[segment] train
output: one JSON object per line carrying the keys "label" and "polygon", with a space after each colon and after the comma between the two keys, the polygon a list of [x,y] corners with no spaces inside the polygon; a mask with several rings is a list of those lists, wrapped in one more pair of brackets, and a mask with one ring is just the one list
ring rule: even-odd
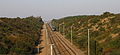
{"label": "train", "polygon": [[54,26],[52,26],[52,31],[56,31],[56,27]]}
{"label": "train", "polygon": [[52,31],[56,31],[58,29],[56,27],[50,24],[49,24],[52,30]]}

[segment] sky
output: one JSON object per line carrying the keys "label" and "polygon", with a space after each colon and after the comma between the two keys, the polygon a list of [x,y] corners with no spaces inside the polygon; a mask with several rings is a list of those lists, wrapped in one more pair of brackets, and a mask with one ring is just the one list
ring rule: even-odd
{"label": "sky", "polygon": [[95,15],[102,14],[102,13],[107,11],[109,12],[116,13],[120,13],[120,0],[0,0],[0,17],[21,17],[36,16],[42,16],[43,19],[47,21],[49,20],[56,19],[68,16],[83,15]]}

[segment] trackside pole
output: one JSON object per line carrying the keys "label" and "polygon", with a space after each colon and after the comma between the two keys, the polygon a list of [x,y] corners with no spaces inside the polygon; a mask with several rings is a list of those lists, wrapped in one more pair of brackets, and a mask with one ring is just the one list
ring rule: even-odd
{"label": "trackside pole", "polygon": [[59,34],[60,32],[60,23],[59,25]]}
{"label": "trackside pole", "polygon": [[88,55],[90,55],[90,43],[89,32],[89,28],[88,30]]}
{"label": "trackside pole", "polygon": [[63,36],[65,34],[64,31],[65,27],[64,26],[64,21],[63,24]]}
{"label": "trackside pole", "polygon": [[55,44],[50,44],[51,50],[51,55],[53,55],[53,45]]}
{"label": "trackside pole", "polygon": [[72,30],[72,25],[71,28],[71,46],[72,44],[72,37],[73,39]]}
{"label": "trackside pole", "polygon": [[39,55],[39,46],[37,49]]}

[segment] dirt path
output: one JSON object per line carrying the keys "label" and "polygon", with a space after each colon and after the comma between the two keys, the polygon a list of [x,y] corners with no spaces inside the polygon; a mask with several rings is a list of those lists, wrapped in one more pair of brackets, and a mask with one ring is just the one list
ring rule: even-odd
{"label": "dirt path", "polygon": [[47,45],[46,34],[46,28],[44,24],[43,27],[42,33],[41,36],[42,34],[41,39],[42,41],[40,45],[41,47],[45,47],[41,50],[42,52],[38,55],[47,55],[47,51],[49,46]]}

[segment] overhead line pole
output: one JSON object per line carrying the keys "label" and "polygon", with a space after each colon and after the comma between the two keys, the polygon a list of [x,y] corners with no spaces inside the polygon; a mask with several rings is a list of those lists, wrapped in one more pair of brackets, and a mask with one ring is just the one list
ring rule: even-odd
{"label": "overhead line pole", "polygon": [[50,44],[51,50],[51,55],[53,55],[53,45],[55,44]]}
{"label": "overhead line pole", "polygon": [[63,24],[63,36],[65,31],[64,30],[65,26],[64,28],[64,21]]}
{"label": "overhead line pole", "polygon": [[74,23],[71,27],[71,46],[73,43],[73,27]]}
{"label": "overhead line pole", "polygon": [[60,32],[60,23],[59,25],[59,34]]}
{"label": "overhead line pole", "polygon": [[39,44],[37,48],[38,53],[39,55]]}
{"label": "overhead line pole", "polygon": [[72,44],[72,25],[71,27],[71,46]]}
{"label": "overhead line pole", "polygon": [[88,55],[90,55],[90,39],[89,32],[89,28],[88,30]]}

